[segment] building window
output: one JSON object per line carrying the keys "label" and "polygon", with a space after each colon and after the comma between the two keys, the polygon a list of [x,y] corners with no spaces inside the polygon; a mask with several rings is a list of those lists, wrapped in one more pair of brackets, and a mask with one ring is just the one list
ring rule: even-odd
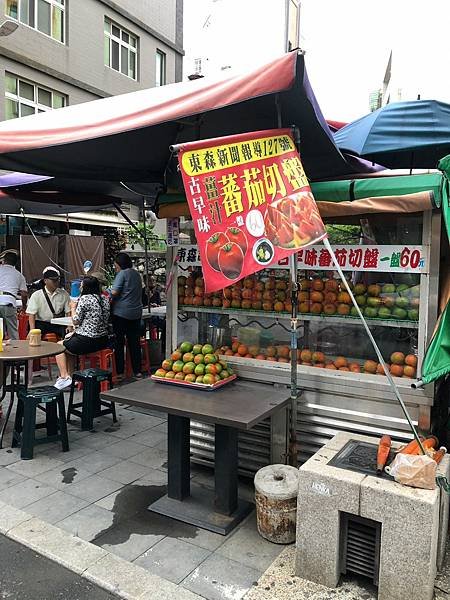
{"label": "building window", "polygon": [[202,74],[202,58],[195,58],[194,61],[194,70],[195,74],[200,75]]}
{"label": "building window", "polygon": [[60,93],[31,82],[21,79],[14,75],[6,72],[5,81],[5,119],[11,119],[48,111],[54,109],[61,108],[67,105],[67,97]]}
{"label": "building window", "polygon": [[166,84],[166,54],[158,49],[156,52],[156,77],[155,86],[161,86]]}
{"label": "building window", "polygon": [[11,18],[39,31],[44,34],[62,43],[65,43],[65,16],[66,0],[6,0],[6,15]]}
{"label": "building window", "polygon": [[288,9],[288,52],[295,48],[298,48],[300,44],[299,37],[299,13],[300,9],[299,7],[298,0],[289,0]]}
{"label": "building window", "polygon": [[129,32],[123,29],[109,19],[105,17],[104,26],[104,64],[109,67],[135,80],[137,79],[137,54],[138,38]]}

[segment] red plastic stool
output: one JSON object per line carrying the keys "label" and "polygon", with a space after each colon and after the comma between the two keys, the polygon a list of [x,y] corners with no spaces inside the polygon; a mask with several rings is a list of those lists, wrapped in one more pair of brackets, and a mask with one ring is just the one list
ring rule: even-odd
{"label": "red plastic stool", "polygon": [[[140,337],[141,359],[141,373],[149,375],[151,374],[150,365],[150,357],[148,345],[147,341],[145,337]],[[133,377],[133,372],[131,362],[129,350],[127,341],[126,346],[126,353],[125,370],[127,378]]]}
{"label": "red plastic stool", "polygon": [[[104,370],[111,371],[113,384],[117,384],[117,375],[115,357],[114,351],[110,348],[102,350],[86,355],[81,355],[79,358],[80,370],[83,370],[89,367],[92,368],[99,368]],[[109,388],[109,382],[104,380],[101,384],[101,391],[107,391]]]}
{"label": "red plastic stool", "polygon": [[[56,358],[54,357],[48,357],[41,360],[46,361],[49,377],[51,380],[52,378],[52,365],[56,365]],[[43,336],[42,335],[42,340],[48,342],[57,343],[59,340],[58,336],[54,333],[48,333]]]}
{"label": "red plastic stool", "polygon": [[18,313],[18,328],[19,340],[24,340],[27,338],[28,332],[28,315],[22,311]]}

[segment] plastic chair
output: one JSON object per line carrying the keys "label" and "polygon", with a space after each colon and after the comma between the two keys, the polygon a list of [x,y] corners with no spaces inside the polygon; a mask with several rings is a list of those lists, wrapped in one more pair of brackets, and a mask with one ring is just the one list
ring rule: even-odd
{"label": "plastic chair", "polygon": [[[151,375],[150,355],[147,341],[145,337],[140,337],[141,359],[141,372],[144,374]],[[133,371],[131,363],[130,355],[129,351],[128,342],[126,342],[126,350],[125,371],[127,378],[133,377]]]}
{"label": "plastic chair", "polygon": [[[97,368],[90,368],[80,371],[74,372],[72,376],[72,382],[70,391],[69,402],[67,413],[67,422],[70,422],[71,414],[81,418],[81,430],[93,430],[93,419],[98,416],[112,414],[114,424],[117,420],[114,402],[105,401],[100,399],[100,386],[106,382],[112,387],[112,375],[110,371]],[[79,381],[83,386],[82,402],[74,403],[74,395],[75,387]]]}
{"label": "plastic chair", "polygon": [[[69,451],[69,445],[65,412],[64,396],[62,391],[58,390],[52,386],[39,387],[41,388],[20,389],[18,395],[18,402],[13,433],[12,447],[21,446],[21,458],[28,461],[34,457],[34,445],[61,440],[63,452]],[[46,418],[45,423],[36,424],[36,411],[37,407],[45,412]],[[47,433],[46,437],[35,439],[35,430],[46,427]]]}
{"label": "plastic chair", "polygon": [[28,322],[29,324],[28,316],[27,314],[21,311],[18,314],[18,328],[19,340],[24,340],[27,338],[28,332]]}
{"label": "plastic chair", "polygon": [[[79,358],[79,366],[81,371],[89,367],[94,368],[99,368],[110,372],[112,377],[112,384],[117,384],[117,372],[116,368],[115,355],[113,350],[108,348],[86,355],[81,355]],[[101,391],[106,391],[109,389],[108,385],[108,381],[104,381],[101,386]]]}

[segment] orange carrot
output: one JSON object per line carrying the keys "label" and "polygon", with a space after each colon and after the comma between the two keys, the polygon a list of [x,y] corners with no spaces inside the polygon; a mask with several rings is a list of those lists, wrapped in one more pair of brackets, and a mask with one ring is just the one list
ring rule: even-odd
{"label": "orange carrot", "polygon": [[445,447],[441,447],[439,450],[434,453],[433,458],[436,462],[438,464],[439,464],[444,456],[447,452],[446,448]]}
{"label": "orange carrot", "polygon": [[377,473],[380,474],[383,470],[389,456],[390,451],[391,447],[391,439],[389,435],[383,435],[380,440],[377,453]]}
{"label": "orange carrot", "polygon": [[[420,452],[420,448],[418,442],[414,439],[401,449],[398,453],[401,454],[415,454],[418,452]],[[424,439],[422,436],[418,436],[422,443]]]}
{"label": "orange carrot", "polygon": [[[426,438],[426,439],[422,441],[422,445],[425,451],[428,450],[434,449],[438,444],[439,443],[438,439],[434,436],[431,436]],[[416,452],[413,453],[415,454],[421,454],[421,452],[419,448],[418,448]]]}

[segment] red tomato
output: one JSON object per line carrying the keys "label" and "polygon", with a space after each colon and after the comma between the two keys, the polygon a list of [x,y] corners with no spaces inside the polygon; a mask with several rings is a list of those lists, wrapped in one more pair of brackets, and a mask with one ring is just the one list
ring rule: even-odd
{"label": "red tomato", "polygon": [[241,249],[244,255],[246,254],[248,247],[247,239],[244,232],[241,229],[232,227],[233,228],[228,228],[226,234],[230,242],[237,244]]}
{"label": "red tomato", "polygon": [[228,243],[228,238],[223,232],[218,232],[213,235],[207,240],[206,247],[206,257],[209,264],[215,271],[220,271],[218,260],[219,251],[221,247]]}
{"label": "red tomato", "polygon": [[230,243],[232,242],[226,244],[220,249],[218,259],[219,266],[224,276],[231,280],[236,279],[241,275],[244,260],[244,256],[241,247],[236,243]]}

